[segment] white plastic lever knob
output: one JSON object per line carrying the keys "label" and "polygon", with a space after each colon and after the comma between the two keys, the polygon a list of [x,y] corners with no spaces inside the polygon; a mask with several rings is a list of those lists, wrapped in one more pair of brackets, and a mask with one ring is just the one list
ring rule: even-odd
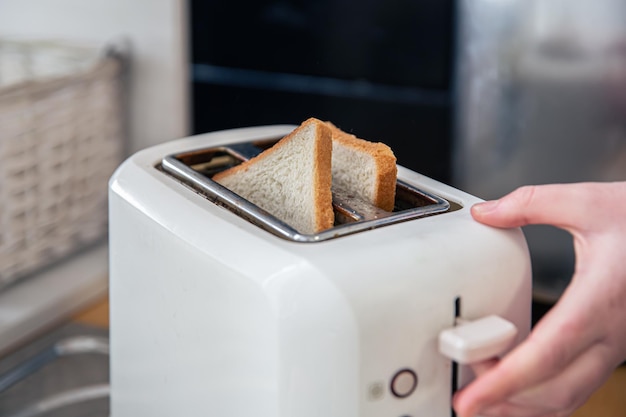
{"label": "white plastic lever knob", "polygon": [[497,356],[504,352],[513,342],[517,334],[517,329],[514,324],[498,316],[492,315],[473,321],[465,322],[452,328],[442,331],[439,335],[439,349],[442,354],[455,361],[461,364],[467,364],[474,363],[489,359]]}

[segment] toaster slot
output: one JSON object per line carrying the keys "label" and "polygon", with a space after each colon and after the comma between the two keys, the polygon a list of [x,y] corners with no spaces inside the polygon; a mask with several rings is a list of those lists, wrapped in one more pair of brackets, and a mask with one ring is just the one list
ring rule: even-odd
{"label": "toaster slot", "polygon": [[213,175],[253,157],[274,144],[277,140],[270,141],[257,141],[183,152],[164,157],[157,168],[195,190],[213,202],[225,207],[262,228],[281,237],[298,242],[310,242],[321,241],[408,220],[451,211],[460,207],[440,197],[398,179],[396,189],[396,198],[393,212],[382,210],[344,190],[333,189],[333,206],[335,213],[335,227],[313,235],[302,234],[262,209],[212,180]]}

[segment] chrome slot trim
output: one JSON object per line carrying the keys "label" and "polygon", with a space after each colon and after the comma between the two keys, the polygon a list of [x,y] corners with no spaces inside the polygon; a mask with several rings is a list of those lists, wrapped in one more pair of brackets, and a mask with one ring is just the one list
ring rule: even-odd
{"label": "chrome slot trim", "polygon": [[[209,200],[230,210],[254,224],[273,234],[282,238],[297,242],[318,242],[398,223],[445,212],[450,209],[450,202],[436,195],[417,188],[401,180],[397,180],[397,194],[408,194],[417,198],[428,201],[426,205],[389,212],[381,210],[368,203],[352,198],[344,198],[348,194],[338,191],[333,193],[333,204],[336,212],[346,222],[315,234],[305,234],[301,233],[261,208],[212,180],[207,176],[195,170],[180,160],[181,156],[193,153],[188,152],[166,156],[162,159],[161,166],[163,171],[206,196]],[[254,149],[239,145],[231,147],[219,147],[205,150],[210,151],[226,152],[240,159],[246,159],[254,155]]]}

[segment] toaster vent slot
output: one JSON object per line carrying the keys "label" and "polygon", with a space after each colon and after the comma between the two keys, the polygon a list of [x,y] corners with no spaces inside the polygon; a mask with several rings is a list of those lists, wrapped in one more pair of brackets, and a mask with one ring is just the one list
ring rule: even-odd
{"label": "toaster vent slot", "polygon": [[277,140],[248,142],[191,151],[166,156],[157,167],[203,195],[213,202],[225,207],[251,222],[274,234],[293,241],[304,242],[313,242],[326,240],[417,218],[455,210],[461,207],[433,194],[419,189],[401,180],[397,179],[395,206],[392,212],[382,210],[361,199],[342,190],[333,189],[333,205],[335,213],[335,227],[313,235],[300,233],[264,210],[210,179],[216,173],[237,165],[244,161],[253,157],[274,144]]}

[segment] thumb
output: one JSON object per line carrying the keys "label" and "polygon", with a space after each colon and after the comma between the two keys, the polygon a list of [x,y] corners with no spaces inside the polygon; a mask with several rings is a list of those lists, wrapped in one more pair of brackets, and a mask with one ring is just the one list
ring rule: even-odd
{"label": "thumb", "polygon": [[521,187],[500,199],[476,204],[471,209],[472,216],[479,222],[496,227],[519,227],[532,224],[547,224],[569,230],[574,228],[579,224],[584,224],[584,217],[586,213],[581,209],[586,205],[581,203],[589,196],[588,184],[557,184]]}

